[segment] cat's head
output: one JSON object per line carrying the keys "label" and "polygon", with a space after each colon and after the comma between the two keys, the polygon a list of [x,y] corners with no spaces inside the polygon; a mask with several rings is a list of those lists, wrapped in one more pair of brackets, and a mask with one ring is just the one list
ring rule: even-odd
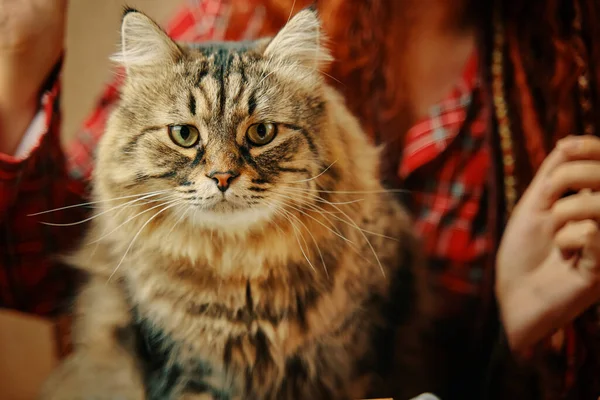
{"label": "cat's head", "polygon": [[310,201],[319,181],[334,172],[328,128],[331,120],[325,82],[320,72],[332,59],[323,44],[318,15],[310,8],[297,13],[274,38],[248,42],[212,43],[190,46],[175,43],[148,17],[136,10],[127,10],[123,18],[121,51],[113,58],[125,67],[126,75],[120,102],[111,116],[99,150],[95,179],[95,192],[101,198],[122,198],[133,202],[129,207],[135,209],[155,207],[148,215],[160,212],[196,224],[225,225],[254,224],[274,216],[278,206]]}

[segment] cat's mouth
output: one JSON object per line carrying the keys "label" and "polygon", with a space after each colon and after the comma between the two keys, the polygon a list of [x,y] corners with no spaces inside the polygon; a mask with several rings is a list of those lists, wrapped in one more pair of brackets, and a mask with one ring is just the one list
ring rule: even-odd
{"label": "cat's mouth", "polygon": [[210,211],[214,212],[223,213],[231,212],[245,208],[240,205],[235,204],[223,198],[212,206],[210,210]]}
{"label": "cat's mouth", "polygon": [[223,196],[219,196],[209,208],[210,211],[222,213],[230,212],[242,209],[247,208],[247,204],[240,204],[235,197],[227,196],[226,197],[224,193]]}

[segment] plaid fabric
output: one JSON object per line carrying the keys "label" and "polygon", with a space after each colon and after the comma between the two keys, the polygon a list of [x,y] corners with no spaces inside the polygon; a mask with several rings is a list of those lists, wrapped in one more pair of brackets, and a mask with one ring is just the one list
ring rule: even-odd
{"label": "plaid fabric", "polygon": [[52,257],[58,249],[66,249],[77,236],[77,225],[69,228],[60,228],[40,224],[41,221],[62,222],[80,220],[79,210],[65,210],[51,214],[32,217],[27,216],[42,211],[60,207],[77,202],[82,189],[80,184],[69,179],[65,167],[65,159],[60,147],[59,128],[60,123],[58,94],[60,87],[58,82],[52,90],[44,95],[41,104],[45,113],[45,135],[41,137],[36,147],[26,159],[17,159],[0,153],[0,306],[7,307],[42,315],[52,314],[61,306],[60,299],[64,299],[72,285],[71,277]]}
{"label": "plaid fabric", "polygon": [[454,313],[464,312],[458,299],[472,300],[472,296],[481,296],[486,258],[489,254],[492,244],[487,231],[487,214],[485,190],[489,175],[490,154],[485,136],[490,108],[484,107],[478,87],[478,59],[474,54],[464,69],[463,76],[446,98],[431,108],[429,116],[412,127],[407,134],[402,161],[398,172],[410,194],[409,204],[415,219],[415,228],[421,238],[426,252],[430,259],[429,266],[430,280],[438,297],[437,302],[442,307],[436,311],[447,318]]}

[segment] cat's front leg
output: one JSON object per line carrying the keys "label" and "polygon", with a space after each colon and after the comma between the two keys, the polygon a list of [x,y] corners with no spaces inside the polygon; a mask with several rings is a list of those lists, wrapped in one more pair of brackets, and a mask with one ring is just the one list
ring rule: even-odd
{"label": "cat's front leg", "polygon": [[93,277],[85,286],[77,300],[74,330],[74,351],[52,374],[43,387],[40,400],[75,400],[80,399],[109,400],[140,400],[145,398],[139,366],[135,356],[133,339],[130,330],[131,315],[123,293],[118,286],[109,282],[103,277]]}

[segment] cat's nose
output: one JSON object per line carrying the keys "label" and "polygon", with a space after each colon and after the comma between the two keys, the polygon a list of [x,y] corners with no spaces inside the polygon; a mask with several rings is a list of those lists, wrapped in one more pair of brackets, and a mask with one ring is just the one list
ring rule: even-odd
{"label": "cat's nose", "polygon": [[214,171],[206,176],[211,179],[216,183],[217,187],[221,192],[225,192],[229,188],[232,181],[239,176],[239,172],[231,171],[232,170],[224,172],[218,171]]}

